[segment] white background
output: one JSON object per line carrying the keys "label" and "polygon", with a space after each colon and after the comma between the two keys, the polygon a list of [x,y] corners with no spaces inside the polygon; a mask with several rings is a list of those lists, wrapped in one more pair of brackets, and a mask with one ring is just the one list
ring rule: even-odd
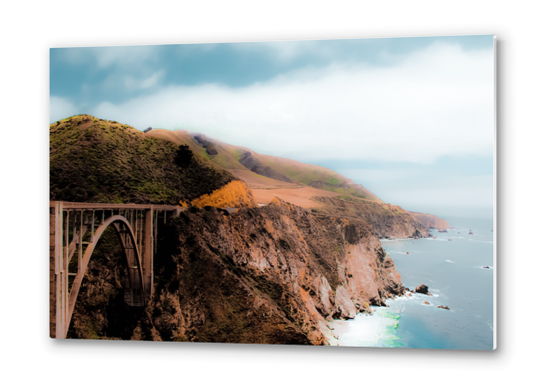
{"label": "white background", "polygon": [[[540,107],[541,97],[540,11],[535,1],[416,1],[237,1],[118,2],[97,0],[90,2],[57,1],[14,3],[4,2],[1,9],[1,121],[0,158],[2,166],[1,275],[1,338],[0,381],[5,382],[153,382],[310,382],[421,382],[429,380],[454,383],[517,381],[536,381],[538,377],[541,311],[538,296],[541,245],[536,227],[540,215],[541,137]],[[499,240],[499,317],[498,350],[491,352],[397,350],[267,346],[206,345],[139,342],[52,341],[48,337],[48,51],[50,47],[73,46],[250,41],[262,40],[453,35],[459,34],[497,34],[499,50]]]}

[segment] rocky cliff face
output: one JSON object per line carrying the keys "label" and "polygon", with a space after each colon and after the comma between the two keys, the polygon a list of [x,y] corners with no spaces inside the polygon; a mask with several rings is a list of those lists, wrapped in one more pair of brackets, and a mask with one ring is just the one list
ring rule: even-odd
{"label": "rocky cliff face", "polygon": [[[357,312],[368,310],[369,304],[383,305],[386,298],[404,293],[404,287],[391,259],[386,255],[370,226],[360,220],[313,215],[301,208],[276,199],[270,205],[260,208],[243,208],[232,214],[224,210],[212,207],[202,209],[192,208],[171,221],[160,230],[159,249],[155,257],[155,295],[133,326],[134,321],[127,322],[134,328],[123,330],[123,337],[138,339],[213,342],[302,344],[326,345],[330,332],[325,319],[354,317]],[[79,337],[90,329],[107,330],[108,304],[103,304],[101,318],[91,318],[75,314],[77,320],[71,332],[72,337]],[[113,272],[104,270],[101,274],[111,280],[110,286],[116,286]],[[100,279],[88,279],[87,291],[93,281],[97,284]],[[120,337],[109,333],[107,337]]]}
{"label": "rocky cliff face", "polygon": [[428,228],[445,229],[450,228],[449,223],[445,220],[441,219],[434,215],[416,212],[408,212],[412,215],[421,223]]}
{"label": "rocky cliff face", "polygon": [[372,226],[376,235],[380,238],[421,238],[430,236],[426,227],[408,212],[398,206],[382,203],[353,198],[348,196],[340,197],[331,197],[315,196],[311,199],[326,205],[316,211],[320,213],[341,217],[350,217],[364,220]]}

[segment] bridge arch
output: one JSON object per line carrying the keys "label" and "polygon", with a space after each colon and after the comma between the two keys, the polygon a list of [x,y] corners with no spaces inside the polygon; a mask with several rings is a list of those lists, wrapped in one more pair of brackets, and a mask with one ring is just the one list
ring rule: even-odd
{"label": "bridge arch", "polygon": [[128,269],[128,276],[130,291],[134,294],[140,296],[137,298],[132,297],[131,300],[139,299],[140,305],[144,305],[144,284],[141,254],[138,248],[135,235],[129,221],[124,216],[116,215],[108,218],[99,226],[93,234],[94,241],[89,243],[83,255],[81,263],[81,268],[76,275],[69,293],[68,310],[65,329],[67,333],[76,304],[79,291],[83,281],[85,272],[98,242],[105,230],[110,227],[114,228],[123,249]]}
{"label": "bridge arch", "polygon": [[[115,204],[50,201],[50,334],[52,338],[62,338],[66,337],[84,275],[97,243],[107,228],[113,227],[119,239],[126,258],[128,269],[128,278],[123,283],[125,296],[124,301],[131,306],[144,306],[153,294],[154,267],[153,262],[156,245],[155,239],[158,232],[158,220],[166,222],[168,217],[178,216],[184,208],[179,206],[144,204]],[[90,241],[84,241],[84,235],[90,232]],[[72,273],[71,269],[76,269],[78,273]],[[76,258],[77,268],[73,262]]]}

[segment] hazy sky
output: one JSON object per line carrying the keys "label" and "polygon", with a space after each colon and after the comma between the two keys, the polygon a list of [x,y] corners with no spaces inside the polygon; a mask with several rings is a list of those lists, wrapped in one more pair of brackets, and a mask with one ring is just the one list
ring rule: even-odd
{"label": "hazy sky", "polygon": [[119,121],[141,129],[149,126],[200,132],[233,144],[246,146],[258,152],[287,157],[328,167],[362,184],[385,201],[400,205],[406,209],[443,213],[488,211],[492,206],[494,101],[493,36],[466,36],[460,37],[379,39],[183,45],[51,49],[50,122],[85,112],[100,118]]}

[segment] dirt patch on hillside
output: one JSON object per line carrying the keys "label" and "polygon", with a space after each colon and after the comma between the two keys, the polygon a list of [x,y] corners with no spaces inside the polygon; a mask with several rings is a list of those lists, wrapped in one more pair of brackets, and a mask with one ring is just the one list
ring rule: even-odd
{"label": "dirt patch on hillside", "polygon": [[259,175],[247,169],[227,169],[227,171],[240,179],[244,181],[248,184],[250,188],[256,189],[267,188],[295,188],[299,186],[296,184],[284,181],[273,179],[265,176]]}
{"label": "dirt patch on hillside", "polygon": [[275,189],[252,189],[253,194],[258,204],[269,204],[274,197],[277,197],[292,204],[305,208],[321,207],[325,205],[311,200],[309,199],[314,196],[334,197],[340,195],[337,193],[318,189],[310,187],[302,187],[304,188],[285,189],[287,188]]}

